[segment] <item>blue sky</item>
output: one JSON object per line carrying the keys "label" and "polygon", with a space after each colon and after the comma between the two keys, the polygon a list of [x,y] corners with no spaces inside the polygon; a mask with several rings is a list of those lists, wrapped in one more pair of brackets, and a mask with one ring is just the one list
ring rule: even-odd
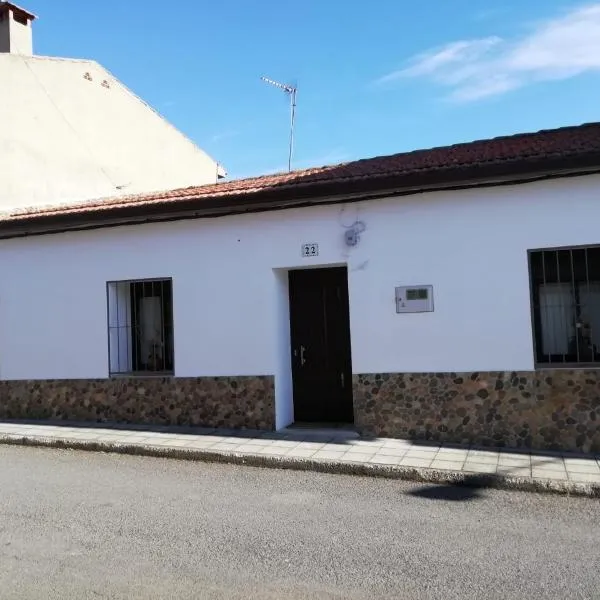
{"label": "blue sky", "polygon": [[562,0],[370,0],[222,0],[218,2],[202,0],[105,0],[98,2],[75,0],[20,0],[20,4],[38,15],[33,36],[36,54],[96,59],[226,167],[231,178],[283,170],[287,167],[288,104],[284,94],[260,81],[261,75],[299,85],[294,167],[300,168],[520,132],[600,120],[600,2],[578,2]]}

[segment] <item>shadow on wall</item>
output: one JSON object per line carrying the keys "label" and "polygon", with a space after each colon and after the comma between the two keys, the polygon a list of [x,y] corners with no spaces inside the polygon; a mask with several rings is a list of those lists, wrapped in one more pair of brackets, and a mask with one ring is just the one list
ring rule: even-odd
{"label": "shadow on wall", "polygon": [[483,475],[473,475],[465,478],[463,481],[452,484],[442,484],[423,486],[406,493],[410,496],[432,500],[438,500],[458,502],[470,501],[483,498],[481,489],[489,487],[494,478]]}

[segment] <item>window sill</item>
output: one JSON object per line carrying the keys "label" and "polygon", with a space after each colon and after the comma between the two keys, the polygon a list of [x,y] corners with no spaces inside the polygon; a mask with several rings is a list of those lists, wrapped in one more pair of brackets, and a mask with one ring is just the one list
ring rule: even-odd
{"label": "window sill", "polygon": [[596,362],[597,363],[536,363],[534,367],[535,370],[577,370],[575,369],[587,370],[600,369],[600,363]]}
{"label": "window sill", "polygon": [[174,377],[174,371],[165,371],[163,372],[137,372],[115,373],[110,373],[108,378],[116,379],[139,378],[163,378]]}

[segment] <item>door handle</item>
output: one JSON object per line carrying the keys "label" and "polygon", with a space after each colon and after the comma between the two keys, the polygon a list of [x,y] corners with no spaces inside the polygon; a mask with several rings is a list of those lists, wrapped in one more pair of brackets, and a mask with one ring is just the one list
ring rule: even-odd
{"label": "door handle", "polygon": [[300,348],[300,365],[303,367],[306,361],[304,357],[305,347],[301,345]]}
{"label": "door handle", "polygon": [[345,379],[344,372],[342,372],[340,373],[341,381],[341,386],[342,388],[345,387]]}

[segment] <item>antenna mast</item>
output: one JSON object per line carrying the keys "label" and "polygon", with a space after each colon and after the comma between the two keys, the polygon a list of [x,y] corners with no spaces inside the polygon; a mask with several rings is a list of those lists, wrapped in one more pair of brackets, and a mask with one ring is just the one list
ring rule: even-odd
{"label": "antenna mast", "polygon": [[282,90],[290,96],[290,136],[289,143],[288,166],[288,171],[292,171],[291,167],[293,151],[294,137],[295,117],[296,101],[297,87],[287,84],[280,83],[263,76],[261,80]]}

